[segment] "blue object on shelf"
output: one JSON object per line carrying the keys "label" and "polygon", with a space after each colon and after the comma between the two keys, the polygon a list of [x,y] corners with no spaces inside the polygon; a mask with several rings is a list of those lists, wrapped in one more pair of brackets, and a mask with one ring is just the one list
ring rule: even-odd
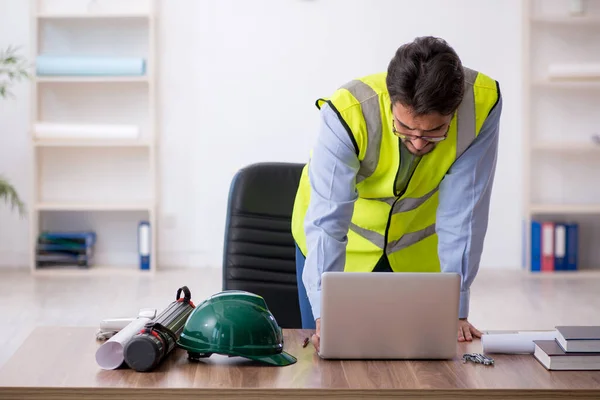
{"label": "blue object on shelf", "polygon": [[576,223],[566,223],[566,246],[567,252],[566,269],[572,271],[578,269],[579,255],[579,225]]}
{"label": "blue object on shelf", "polygon": [[39,55],[36,59],[36,74],[42,76],[143,76],[146,72],[146,63],[144,58],[134,57],[83,56],[65,56]]}
{"label": "blue object on shelf", "polygon": [[555,271],[562,271],[567,269],[566,246],[566,225],[561,222],[555,222],[554,233],[554,267]]}
{"label": "blue object on shelf", "polygon": [[62,265],[76,265],[82,267],[90,267],[93,263],[93,251],[97,236],[95,231],[44,231],[39,234],[36,246],[36,266],[40,267]]}
{"label": "blue object on shelf", "polygon": [[531,220],[531,258],[530,269],[537,272],[541,271],[542,246],[541,245],[541,221]]}
{"label": "blue object on shelf", "polygon": [[138,249],[140,260],[140,269],[145,270],[150,270],[150,250],[151,244],[150,229],[150,225],[148,221],[141,221],[138,227]]}
{"label": "blue object on shelf", "polygon": [[45,240],[53,242],[70,241],[79,241],[83,240],[83,244],[87,247],[93,246],[96,242],[97,238],[97,235],[95,231],[44,231],[40,233],[39,237],[41,240]]}

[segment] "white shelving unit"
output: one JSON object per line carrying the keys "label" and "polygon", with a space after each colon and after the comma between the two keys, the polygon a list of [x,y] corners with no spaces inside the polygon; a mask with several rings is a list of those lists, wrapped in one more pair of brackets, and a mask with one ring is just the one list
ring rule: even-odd
{"label": "white shelving unit", "polygon": [[[31,271],[37,273],[73,273],[73,267],[36,267],[36,245],[39,234],[45,230],[94,230],[97,235],[94,264],[91,268],[75,270],[82,273],[153,273],[157,267],[157,220],[158,204],[157,147],[158,143],[156,69],[156,0],[31,0],[32,61],[41,55],[102,56],[141,57],[145,62],[145,73],[140,76],[34,76],[31,92],[31,120],[30,131],[34,177],[30,213],[31,222],[30,259]],[[138,138],[93,138],[40,138],[34,130],[37,123],[72,124],[126,124],[139,127]],[[150,223],[150,270],[141,270],[138,252],[138,224],[144,220]]]}
{"label": "white shelving unit", "polygon": [[600,65],[600,1],[544,0],[524,0],[523,5],[523,161],[524,178],[523,182],[524,242],[523,267],[529,270],[531,266],[531,220],[574,222],[579,224],[579,257],[578,268],[583,270],[600,269],[600,168],[600,144],[593,140],[593,135],[600,135],[600,71],[597,76],[577,77],[560,77],[550,73],[549,65],[565,64],[592,63]]}

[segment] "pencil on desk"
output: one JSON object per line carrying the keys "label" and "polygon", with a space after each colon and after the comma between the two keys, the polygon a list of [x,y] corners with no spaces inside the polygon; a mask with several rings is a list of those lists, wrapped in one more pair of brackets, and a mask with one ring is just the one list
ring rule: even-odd
{"label": "pencil on desk", "polygon": [[302,346],[303,348],[307,347],[307,346],[309,342],[309,338],[308,337],[304,339],[303,346]]}

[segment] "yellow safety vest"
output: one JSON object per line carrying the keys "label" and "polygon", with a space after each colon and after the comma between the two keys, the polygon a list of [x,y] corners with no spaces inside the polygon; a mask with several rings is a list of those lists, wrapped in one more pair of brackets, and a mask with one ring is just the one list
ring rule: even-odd
{"label": "yellow safety vest", "polygon": [[[336,111],[357,146],[360,165],[356,178],[356,187],[358,195],[349,227],[344,271],[371,272],[383,254],[387,255],[392,270],[396,272],[440,272],[440,265],[437,249],[437,235],[435,229],[439,185],[452,164],[469,146],[478,135],[483,123],[498,100],[499,90],[496,81],[479,72],[465,68],[465,96],[451,122],[447,139],[437,144],[433,151],[422,157],[403,194],[399,197],[395,191],[395,179],[400,163],[399,138],[393,134],[391,104],[385,81],[386,73],[374,74],[351,81],[334,92],[330,98],[318,99],[316,104],[319,109],[326,102]],[[306,255],[307,247],[304,226],[305,215],[310,201],[310,187],[308,173],[310,162],[304,168],[295,200],[292,221],[292,234],[301,251]]]}

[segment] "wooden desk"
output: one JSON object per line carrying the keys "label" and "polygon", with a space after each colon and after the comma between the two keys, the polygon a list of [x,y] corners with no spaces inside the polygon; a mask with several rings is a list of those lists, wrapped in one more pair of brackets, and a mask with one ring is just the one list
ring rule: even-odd
{"label": "wooden desk", "polygon": [[292,398],[310,398],[318,396],[363,398],[372,397],[468,399],[511,398],[600,398],[600,371],[579,372],[565,371],[549,372],[530,355],[495,355],[495,367],[471,363],[463,364],[461,358],[464,352],[481,352],[481,341],[457,345],[457,359],[448,361],[327,361],[319,359],[311,345],[305,348],[300,345],[309,332],[303,331],[285,331],[286,350],[298,358],[297,364],[284,367],[263,366],[242,358],[231,358],[215,355],[199,363],[189,362],[185,351],[177,348],[155,372],[140,373],[127,369],[109,371],[101,370],[95,363],[95,351],[101,343],[95,341],[95,328],[37,328],[0,371],[0,399],[82,398],[91,399],[109,398],[147,400],[173,398],[208,399],[281,397]]}

